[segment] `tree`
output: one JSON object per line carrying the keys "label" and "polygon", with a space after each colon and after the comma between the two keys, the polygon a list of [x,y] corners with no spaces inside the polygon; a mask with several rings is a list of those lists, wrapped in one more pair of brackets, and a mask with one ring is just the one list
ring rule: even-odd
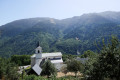
{"label": "tree", "polygon": [[66,77],[67,71],[68,73],[67,67],[68,66],[63,66],[61,69],[61,70],[65,75]]}
{"label": "tree", "polygon": [[9,61],[11,60],[7,59],[1,59],[0,62],[0,78],[4,78],[6,80],[17,80],[19,75],[18,74],[17,70],[18,72],[18,66],[14,63]]}
{"label": "tree", "polygon": [[67,67],[68,71],[73,72],[74,72],[76,77],[77,77],[77,73],[83,70],[83,64],[79,61],[72,59],[74,60],[72,60],[68,62],[67,63]]}
{"label": "tree", "polygon": [[31,60],[30,61],[30,56],[32,55],[12,55],[11,58],[11,62],[13,62],[20,66],[29,65]]}
{"label": "tree", "polygon": [[67,54],[63,54],[62,58],[64,62],[66,62],[70,60],[76,58],[74,57],[78,57],[75,55]]}
{"label": "tree", "polygon": [[96,56],[92,57],[89,57],[84,66],[84,76],[87,77],[89,76],[94,67],[93,64],[96,63],[98,57]]}
{"label": "tree", "polygon": [[91,75],[90,75],[92,80],[96,80],[94,79],[100,80],[104,80],[104,78],[109,78],[113,80],[120,80],[120,75],[119,77],[120,73],[120,44],[117,38],[116,37],[112,37],[112,38],[108,44],[106,45],[103,39],[103,46],[101,52],[100,50],[100,54],[97,61],[93,64],[94,67],[92,71],[91,70]]}
{"label": "tree", "polygon": [[93,65],[97,60],[98,54],[93,52],[94,51],[88,50],[84,52],[85,53],[80,56],[83,58],[87,58],[89,59],[85,62],[84,69],[84,75],[85,77],[89,75],[90,75],[90,73],[93,69],[94,66]]}
{"label": "tree", "polygon": [[42,66],[42,70],[41,75],[47,75],[47,77],[54,76],[56,76],[57,72],[56,68],[55,67],[50,61],[51,60],[47,60]]}
{"label": "tree", "polygon": [[83,58],[87,58],[87,57],[91,58],[97,56],[97,54],[90,50],[88,50],[84,52],[85,53],[80,56]]}

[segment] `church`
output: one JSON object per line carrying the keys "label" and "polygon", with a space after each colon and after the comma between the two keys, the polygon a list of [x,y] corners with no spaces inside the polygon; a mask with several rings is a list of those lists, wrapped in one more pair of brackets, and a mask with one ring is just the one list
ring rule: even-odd
{"label": "church", "polygon": [[41,48],[39,44],[35,50],[35,55],[34,53],[31,57],[31,68],[35,71],[37,75],[41,75],[40,74],[42,70],[41,66],[46,60],[50,60],[52,64],[53,63],[55,67],[58,71],[61,69],[63,62],[62,57],[62,53],[61,52],[47,53],[42,53],[42,46]]}

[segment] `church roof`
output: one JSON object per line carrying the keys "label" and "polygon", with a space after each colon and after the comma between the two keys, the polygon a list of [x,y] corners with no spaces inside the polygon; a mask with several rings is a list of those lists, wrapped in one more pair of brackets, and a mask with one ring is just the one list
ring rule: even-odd
{"label": "church roof", "polygon": [[39,76],[42,70],[41,67],[40,68],[38,64],[35,64],[32,68]]}
{"label": "church roof", "polygon": [[[56,52],[52,53],[42,53],[42,58],[49,57],[50,57],[62,56],[62,53],[60,52]],[[36,54],[35,54],[30,57],[36,57]]]}
{"label": "church roof", "polygon": [[41,49],[43,48],[39,46],[35,49]]}

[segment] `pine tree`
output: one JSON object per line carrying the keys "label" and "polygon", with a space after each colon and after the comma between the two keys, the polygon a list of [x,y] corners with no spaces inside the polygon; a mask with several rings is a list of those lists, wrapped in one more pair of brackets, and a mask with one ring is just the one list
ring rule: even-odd
{"label": "pine tree", "polygon": [[120,73],[120,44],[117,38],[116,37],[112,37],[112,38],[108,44],[106,45],[103,39],[103,46],[97,61],[93,65],[94,67],[92,72],[91,70],[91,76],[92,80],[97,80],[95,79],[100,80],[104,80],[104,78],[109,78],[113,80],[120,80],[120,75],[119,77]]}

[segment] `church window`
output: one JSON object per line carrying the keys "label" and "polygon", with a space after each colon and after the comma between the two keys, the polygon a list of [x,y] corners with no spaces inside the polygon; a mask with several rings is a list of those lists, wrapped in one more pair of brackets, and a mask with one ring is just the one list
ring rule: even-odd
{"label": "church window", "polygon": [[39,53],[40,53],[39,49],[38,52]]}

